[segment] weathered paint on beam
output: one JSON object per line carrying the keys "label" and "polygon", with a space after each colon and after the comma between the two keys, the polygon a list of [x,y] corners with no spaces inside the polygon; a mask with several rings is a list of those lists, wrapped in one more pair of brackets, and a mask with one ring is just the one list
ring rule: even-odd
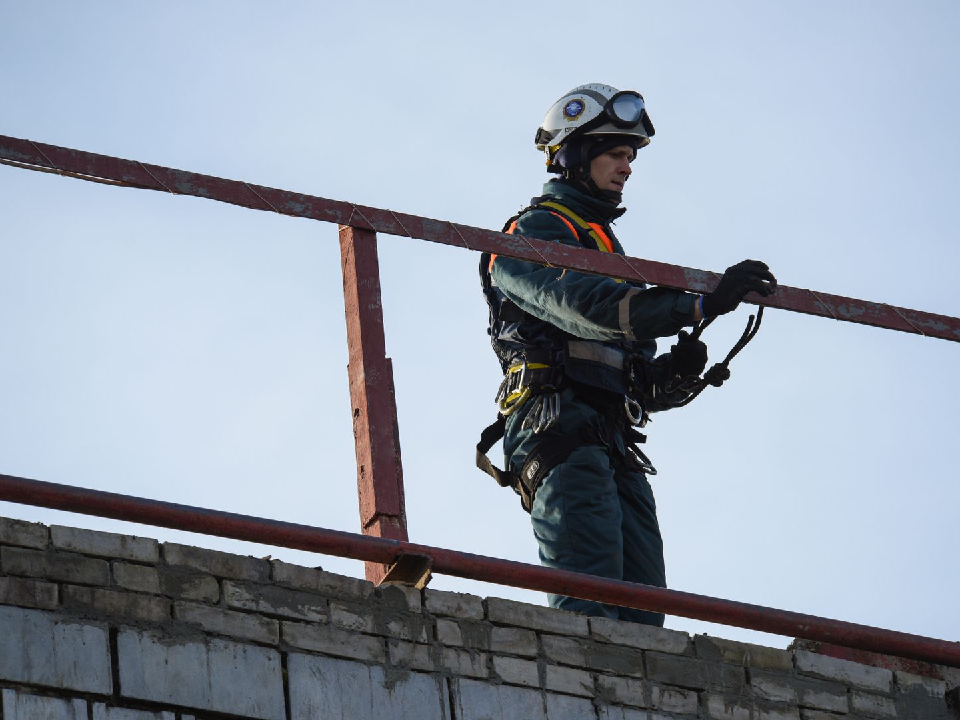
{"label": "weathered paint on beam", "polygon": [[[580,271],[697,292],[711,291],[720,277],[713,272],[594,251],[427,218],[199,174],[0,135],[0,158],[34,170],[53,171],[79,178],[125,184],[134,187],[212,199],[249,208],[351,226],[382,233],[419,239],[574,269]],[[795,312],[960,342],[960,318],[931,313],[782,285],[775,296],[750,302]]]}
{"label": "weathered paint on beam", "polygon": [[[357,465],[357,479],[362,533],[366,535],[404,541],[408,540],[395,394],[391,360],[386,357],[376,233],[347,226],[340,226],[340,241],[349,360],[348,369]],[[379,584],[388,569],[384,564],[365,562],[366,579]]]}

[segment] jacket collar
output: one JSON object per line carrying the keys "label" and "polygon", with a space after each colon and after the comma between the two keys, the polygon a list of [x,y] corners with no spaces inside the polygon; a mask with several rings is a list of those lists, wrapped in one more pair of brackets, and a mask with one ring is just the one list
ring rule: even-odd
{"label": "jacket collar", "polygon": [[589,195],[572,182],[559,178],[548,180],[543,187],[543,195],[532,199],[530,205],[534,205],[545,200],[554,200],[566,206],[589,221],[597,222],[606,225],[623,215],[626,211],[625,207],[614,206],[609,203]]}

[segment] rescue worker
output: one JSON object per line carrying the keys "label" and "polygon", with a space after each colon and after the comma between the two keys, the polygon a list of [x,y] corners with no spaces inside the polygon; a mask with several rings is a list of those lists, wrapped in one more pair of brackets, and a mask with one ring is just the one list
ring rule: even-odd
{"label": "rescue worker", "polygon": [[[498,394],[498,421],[485,430],[478,448],[477,465],[517,492],[530,515],[542,565],[662,587],[667,585],[654,497],[646,475],[657,472],[637,445],[646,438],[639,432],[649,413],[668,409],[686,397],[681,380],[699,375],[707,365],[707,346],[681,330],[707,318],[733,311],[750,291],[766,297],[776,291],[776,280],[763,262],[747,260],[726,270],[714,292],[703,295],[602,277],[510,258],[483,255],[480,270],[484,294],[489,305],[491,341],[505,375]],[[536,134],[535,146],[547,155],[547,170],[560,176],[545,183],[542,194],[507,224],[506,232],[607,252],[625,254],[610,225],[626,211],[619,204],[637,152],[649,143],[655,132],[640,93],[590,83],[568,92],[551,107]],[[662,626],[664,615],[551,594],[549,605],[578,612]],[[498,470],[484,455],[502,435],[507,470]],[[657,338],[679,335],[670,352],[655,357]]]}

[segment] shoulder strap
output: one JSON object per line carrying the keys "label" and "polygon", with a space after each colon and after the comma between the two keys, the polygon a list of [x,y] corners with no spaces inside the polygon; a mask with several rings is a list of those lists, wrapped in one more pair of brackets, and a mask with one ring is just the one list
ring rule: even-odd
{"label": "shoulder strap", "polygon": [[[564,222],[571,231],[583,245],[582,235],[586,234],[593,242],[597,250],[610,253],[614,252],[612,241],[600,224],[588,222],[573,210],[553,200],[547,200],[528,206],[507,221],[502,231],[511,235],[515,230],[518,220],[522,215],[531,210],[547,208],[554,215]],[[493,264],[497,256],[493,253],[485,263],[482,258],[481,262],[487,266],[487,272],[492,270]],[[575,225],[584,232],[577,232]],[[614,279],[618,282],[624,282],[620,279]],[[486,252],[482,257],[487,257]]]}
{"label": "shoulder strap", "polygon": [[557,211],[571,220],[579,227],[594,241],[596,248],[602,252],[613,252],[613,248],[612,241],[603,229],[601,225],[596,223],[589,223],[571,209],[561,204],[551,200],[542,202],[541,206],[547,207]]}

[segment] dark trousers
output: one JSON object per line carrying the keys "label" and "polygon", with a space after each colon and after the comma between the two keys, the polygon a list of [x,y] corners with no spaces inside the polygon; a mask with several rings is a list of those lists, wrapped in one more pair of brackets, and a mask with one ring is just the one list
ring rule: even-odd
{"label": "dark trousers", "polygon": [[[586,423],[603,437],[611,439],[610,445],[585,445],[574,450],[567,459],[548,472],[539,488],[531,510],[531,519],[542,565],[661,587],[666,586],[662,544],[652,490],[646,477],[641,471],[628,468],[622,434],[611,414],[601,412],[580,399],[569,389],[562,393],[559,421],[546,432],[536,435],[520,428],[526,408],[522,408],[508,419],[504,443],[509,465],[518,472],[526,457],[547,434],[564,435]],[[550,606],[596,616],[611,617],[650,625],[663,626],[663,614],[607,605],[569,597],[549,595]]]}

